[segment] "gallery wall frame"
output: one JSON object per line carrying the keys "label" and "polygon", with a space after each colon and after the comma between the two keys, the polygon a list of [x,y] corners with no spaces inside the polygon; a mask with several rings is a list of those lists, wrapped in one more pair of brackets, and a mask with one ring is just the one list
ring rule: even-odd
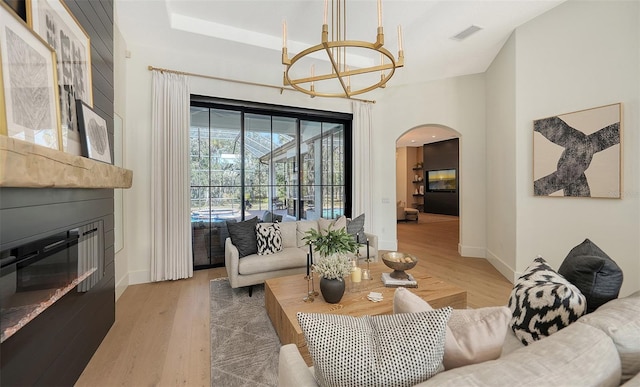
{"label": "gallery wall frame", "polygon": [[3,0],[22,20],[26,22],[26,4],[25,0]]}
{"label": "gallery wall frame", "polygon": [[616,103],[534,120],[533,125],[533,180],[534,196],[588,197],[595,198],[622,198],[623,144],[622,103]]}
{"label": "gallery wall frame", "polygon": [[66,152],[77,155],[81,155],[81,147],[80,136],[75,109],[75,100],[80,99],[93,108],[91,53],[91,47],[89,35],[74,16],[63,0],[27,0],[27,20],[32,29],[53,47],[57,55],[58,83],[58,89],[61,118],[62,142],[62,149]]}
{"label": "gallery wall frame", "polygon": [[81,100],[76,100],[76,109],[78,116],[78,121],[80,132],[82,148],[82,156],[107,163],[111,164],[112,162],[107,125],[106,120],[99,115],[89,106]]}
{"label": "gallery wall frame", "polygon": [[2,1],[0,5],[0,103],[2,101],[0,117],[3,123],[0,127],[0,134],[61,151],[60,111],[58,101],[56,54],[52,47],[32,30],[15,12]]}

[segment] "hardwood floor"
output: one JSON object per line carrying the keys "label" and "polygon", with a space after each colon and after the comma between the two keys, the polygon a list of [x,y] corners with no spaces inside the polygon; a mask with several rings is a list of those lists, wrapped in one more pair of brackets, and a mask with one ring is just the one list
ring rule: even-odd
{"label": "hardwood floor", "polygon": [[506,305],[513,285],[504,277],[485,259],[460,257],[457,251],[457,247],[459,240],[459,217],[421,213],[418,222],[400,222],[397,227],[398,239],[398,250],[404,252],[413,254],[420,259],[419,265],[426,264],[434,276],[441,278],[467,290],[467,302],[469,307],[478,308],[480,307]]}
{"label": "hardwood floor", "polygon": [[196,271],[192,279],[129,286],[116,303],[116,321],[78,380],[75,386],[210,386],[210,316],[209,283],[211,279],[227,276],[224,268],[213,269]]}
{"label": "hardwood floor", "polygon": [[[210,386],[209,280],[226,276],[225,268],[196,271],[192,279],[129,286],[116,303],[116,321],[75,385],[84,386]],[[434,275],[451,282],[467,290],[469,306],[474,308],[506,304],[512,285],[503,277],[484,259],[458,257],[457,251],[459,218],[427,214],[420,214],[419,222],[398,223],[399,250],[417,255],[421,265],[427,265]]]}

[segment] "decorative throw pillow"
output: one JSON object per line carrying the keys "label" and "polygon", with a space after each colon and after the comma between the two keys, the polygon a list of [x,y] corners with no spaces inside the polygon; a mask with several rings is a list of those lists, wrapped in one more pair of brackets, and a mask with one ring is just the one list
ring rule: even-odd
{"label": "decorative throw pillow", "polygon": [[[454,309],[447,324],[443,362],[445,370],[496,359],[500,357],[502,349],[509,326],[511,315],[509,308],[504,307],[489,307],[477,309]],[[429,303],[405,288],[397,288],[394,295],[393,306],[393,313],[414,313],[434,310]]]}
{"label": "decorative throw pillow", "polygon": [[307,342],[312,359],[316,378],[321,386],[411,386],[426,380],[436,374],[441,368],[443,354],[446,323],[451,313],[451,307],[427,312],[406,314],[355,317],[344,315],[298,313],[297,317]]}
{"label": "decorative throw pillow", "polygon": [[303,239],[307,236],[307,232],[312,229],[317,230],[319,225],[318,221],[314,220],[300,220],[295,222],[297,227],[296,234],[296,239],[297,247],[308,247],[308,242]]}
{"label": "decorative throw pillow", "polygon": [[348,233],[354,237],[354,239],[360,243],[365,243],[366,239],[364,232],[365,213],[364,213],[353,219],[349,220],[347,219],[346,229]]}
{"label": "decorative throw pillow", "polygon": [[253,218],[242,222],[226,222],[231,240],[238,250],[240,258],[257,253],[257,247],[256,226],[258,223],[258,217]]}
{"label": "decorative throw pillow", "polygon": [[585,241],[573,248],[569,253],[559,268],[558,273],[563,276],[580,290],[586,298],[587,306],[587,313],[592,312],[605,303],[618,297],[623,280],[623,273],[619,266],[603,251],[589,239],[585,239]]}
{"label": "decorative throw pillow", "polygon": [[336,219],[330,219],[322,218],[318,219],[318,228],[321,234],[323,234],[330,228],[333,230],[337,230],[342,228],[346,228],[347,222],[346,217],[342,216]]}
{"label": "decorative throw pillow", "polygon": [[265,255],[272,254],[276,252],[282,251],[283,247],[281,230],[278,223],[260,223],[256,225],[257,246],[257,250],[258,255]]}
{"label": "decorative throw pillow", "polygon": [[509,299],[509,307],[512,313],[511,326],[516,336],[523,344],[527,345],[550,335],[574,322],[586,312],[586,299],[579,289],[551,268],[540,255],[533,262],[518,279],[515,283]]}
{"label": "decorative throw pillow", "polygon": [[263,213],[262,218],[262,222],[273,222],[273,214],[271,211],[267,210]]}

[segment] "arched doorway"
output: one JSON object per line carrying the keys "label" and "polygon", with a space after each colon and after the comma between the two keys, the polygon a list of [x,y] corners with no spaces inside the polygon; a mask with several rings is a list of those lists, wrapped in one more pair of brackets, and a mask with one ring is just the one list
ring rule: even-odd
{"label": "arched doorway", "polygon": [[398,224],[398,245],[403,244],[401,238],[408,235],[412,239],[411,229],[421,230],[425,223],[440,222],[455,222],[455,228],[451,227],[454,223],[442,224],[441,232],[451,231],[445,237],[450,249],[456,250],[460,241],[459,220],[460,184],[459,141],[460,133],[451,128],[441,125],[429,124],[412,128],[403,133],[396,141],[396,201]]}

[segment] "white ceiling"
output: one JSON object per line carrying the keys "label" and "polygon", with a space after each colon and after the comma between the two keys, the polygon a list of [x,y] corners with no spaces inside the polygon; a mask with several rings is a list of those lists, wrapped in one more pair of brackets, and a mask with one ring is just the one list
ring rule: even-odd
{"label": "white ceiling", "polygon": [[[156,47],[161,50],[179,49],[200,53],[204,50],[215,50],[216,54],[228,53],[236,58],[247,58],[247,66],[279,60],[282,46],[282,21],[287,21],[288,49],[290,56],[308,47],[319,43],[323,16],[323,0],[116,0],[116,23],[129,47],[136,45]],[[387,85],[394,86],[484,72],[515,28],[558,5],[565,0],[504,0],[498,1],[476,0],[382,0],[385,48],[397,55],[397,26],[402,24],[405,62],[405,66],[397,71]],[[376,0],[347,0],[348,39],[374,41],[377,23]],[[280,69],[277,73],[251,72],[252,82],[280,85],[282,74]],[[479,26],[483,29],[460,42],[450,38],[472,25]],[[424,138],[413,138],[417,142],[433,138],[423,129],[416,132],[425,133]],[[282,69],[279,62],[275,68]],[[436,133],[448,137],[452,135]]]}

